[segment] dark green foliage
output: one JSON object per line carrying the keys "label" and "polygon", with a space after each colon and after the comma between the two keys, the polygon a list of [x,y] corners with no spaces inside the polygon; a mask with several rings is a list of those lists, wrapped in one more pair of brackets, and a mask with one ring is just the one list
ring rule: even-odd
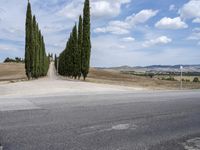
{"label": "dark green foliage", "polygon": [[46,76],[49,66],[49,60],[46,54],[45,50],[45,46],[43,37],[40,30],[35,16],[32,17],[31,8],[30,2],[28,2],[27,12],[26,25],[26,33],[25,59],[25,64],[26,74],[28,78],[28,79],[33,78],[37,78],[42,76]]}
{"label": "dark green foliage", "polygon": [[79,76],[80,72],[79,73],[80,69],[79,71],[80,63],[80,55],[78,49],[78,43],[77,30],[77,26],[75,25],[73,29],[72,42],[72,51],[73,57],[72,55],[73,59],[73,76],[75,79]]}
{"label": "dark green foliage", "polygon": [[83,14],[83,36],[82,53],[82,73],[85,81],[85,77],[86,79],[88,72],[89,74],[90,62],[91,49],[90,32],[90,7],[89,0],[85,0]]}
{"label": "dark green foliage", "polygon": [[32,49],[31,45],[32,41],[32,17],[31,6],[29,2],[28,3],[26,17],[26,31],[25,44],[26,42],[25,47],[25,64],[26,74],[29,80],[31,77],[31,53]]}
{"label": "dark green foliage", "polygon": [[78,54],[79,56],[78,57],[80,58],[79,63],[79,67],[78,65],[79,72],[78,76],[79,80],[81,76],[81,72],[82,60],[82,50],[83,36],[83,29],[82,18],[80,14],[79,20],[78,33]]}
{"label": "dark green foliage", "polygon": [[57,65],[58,65],[57,61],[57,57],[55,53],[54,60],[55,63],[54,64],[57,71]]}
{"label": "dark green foliage", "polygon": [[173,77],[171,76],[167,76],[169,77],[163,77],[162,80],[175,81],[177,80]]}
{"label": "dark green foliage", "polygon": [[200,82],[198,77],[195,77],[193,80],[193,82]]}
{"label": "dark green foliage", "polygon": [[83,21],[81,16],[79,17],[78,32],[77,34],[77,26],[75,25],[73,29],[67,42],[66,47],[59,57],[58,70],[59,74],[64,76],[76,78],[80,79],[81,75],[83,75],[84,81],[89,72],[90,62],[91,45],[90,38],[90,11],[89,0],[86,0],[84,5],[84,9],[83,14],[84,15],[83,19]]}
{"label": "dark green foliage", "polygon": [[14,59],[7,57],[4,61],[4,63],[11,63],[9,62],[18,63],[24,63],[24,60],[22,58],[16,57],[14,58],[16,59]]}

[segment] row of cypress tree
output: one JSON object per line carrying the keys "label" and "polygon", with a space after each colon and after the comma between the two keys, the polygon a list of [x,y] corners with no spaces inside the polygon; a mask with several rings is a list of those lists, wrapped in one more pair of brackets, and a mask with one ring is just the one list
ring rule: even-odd
{"label": "row of cypress tree", "polygon": [[84,4],[83,17],[80,15],[79,20],[78,28],[77,30],[77,25],[74,26],[66,45],[66,47],[59,57],[59,64],[57,61],[57,59],[55,60],[58,65],[58,71],[60,75],[77,78],[78,76],[79,80],[82,75],[84,79],[85,80],[89,72],[90,64],[91,47],[90,34],[90,4],[89,0],[85,0]]}
{"label": "row of cypress tree", "polygon": [[37,21],[35,16],[32,16],[31,5],[29,1],[28,2],[26,18],[26,30],[25,49],[25,64],[26,74],[29,80],[32,78],[37,78],[42,76],[46,76],[48,71],[49,65],[49,58],[46,54],[45,47],[44,39],[39,28]]}

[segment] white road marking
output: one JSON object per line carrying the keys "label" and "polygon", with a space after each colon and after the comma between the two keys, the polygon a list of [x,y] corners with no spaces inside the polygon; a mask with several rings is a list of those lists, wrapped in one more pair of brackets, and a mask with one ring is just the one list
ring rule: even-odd
{"label": "white road marking", "polygon": [[128,123],[124,124],[119,124],[111,125],[113,124],[99,125],[93,126],[82,128],[82,133],[80,135],[82,136],[89,135],[97,133],[107,132],[121,130],[134,130],[138,127],[135,124],[131,123]]}
{"label": "white road marking", "polygon": [[126,130],[130,128],[130,124],[117,124],[119,125],[112,126],[112,130]]}

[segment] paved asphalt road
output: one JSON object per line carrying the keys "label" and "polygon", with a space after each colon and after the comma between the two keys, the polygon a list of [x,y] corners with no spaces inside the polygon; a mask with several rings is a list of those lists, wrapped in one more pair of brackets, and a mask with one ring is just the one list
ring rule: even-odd
{"label": "paved asphalt road", "polygon": [[12,106],[12,98],[2,99],[11,103],[0,107],[0,141],[4,149],[2,150],[148,150],[180,150],[184,149],[183,144],[185,140],[200,137],[200,91],[169,92],[144,92],[127,93],[97,94],[99,95],[92,94],[88,95],[39,97],[33,98],[15,99],[16,102],[24,102]]}

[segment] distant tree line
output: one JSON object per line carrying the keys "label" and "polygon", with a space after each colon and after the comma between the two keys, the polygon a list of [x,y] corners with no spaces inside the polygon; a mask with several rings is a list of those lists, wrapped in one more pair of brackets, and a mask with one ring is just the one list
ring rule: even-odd
{"label": "distant tree line", "polygon": [[26,29],[25,48],[25,64],[26,74],[28,78],[28,79],[41,77],[42,76],[46,76],[48,71],[49,65],[49,58],[46,54],[44,39],[39,28],[39,26],[36,20],[36,16],[32,16],[31,7],[31,5],[29,1],[28,2],[26,17]]}
{"label": "distant tree line", "polygon": [[24,63],[24,59],[17,57],[13,58],[15,59],[7,57],[4,61],[4,63],[14,62],[15,63]]}
{"label": "distant tree line", "polygon": [[83,15],[83,20],[81,14],[79,18],[79,21],[78,28],[76,24],[75,24],[69,38],[67,42],[66,47],[63,52],[59,55],[59,62],[57,61],[57,57],[55,57],[55,62],[57,68],[57,62],[58,64],[58,70],[59,74],[64,76],[71,77],[72,77],[79,80],[82,75],[84,79],[85,80],[89,72],[90,64],[91,47],[90,34],[90,4],[89,0],[85,0],[84,4]]}

